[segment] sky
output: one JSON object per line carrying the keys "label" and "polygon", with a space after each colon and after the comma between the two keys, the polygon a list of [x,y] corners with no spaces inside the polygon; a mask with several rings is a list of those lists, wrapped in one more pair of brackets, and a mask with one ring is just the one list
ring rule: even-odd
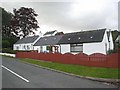
{"label": "sky", "polygon": [[61,31],[65,33],[76,32],[82,31],[99,29],[104,28],[111,29],[115,30],[118,29],[118,1],[120,1],[120,0],[33,0],[35,1],[29,0],[13,0],[8,2],[7,0],[1,0],[0,2],[1,2],[0,6],[4,8],[6,10],[12,13],[13,12],[13,8],[19,9],[20,7],[24,7],[33,8],[38,15],[37,20],[38,20],[38,24],[40,27],[36,33],[37,35],[41,31],[43,34],[48,31],[56,30],[60,32],[62,32]]}

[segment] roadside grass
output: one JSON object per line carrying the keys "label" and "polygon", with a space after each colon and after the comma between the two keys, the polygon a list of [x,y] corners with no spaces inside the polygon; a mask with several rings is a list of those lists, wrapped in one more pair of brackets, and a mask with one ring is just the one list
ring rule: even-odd
{"label": "roadside grass", "polygon": [[40,60],[29,59],[25,58],[26,59],[18,59],[21,61],[29,63],[34,64],[45,67],[51,68],[57,70],[58,70],[69,73],[76,74],[77,75],[90,77],[103,78],[116,79],[120,79],[120,77],[118,77],[118,73],[120,73],[120,69],[108,68],[93,67],[84,66],[76,65],[62,64],[53,62],[49,62]]}

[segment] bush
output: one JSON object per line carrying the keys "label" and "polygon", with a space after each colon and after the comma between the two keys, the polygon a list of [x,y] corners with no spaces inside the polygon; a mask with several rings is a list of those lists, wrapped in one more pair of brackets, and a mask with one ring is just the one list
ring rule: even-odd
{"label": "bush", "polygon": [[110,50],[106,53],[108,54],[117,53],[120,53],[120,49],[118,48],[119,49]]}
{"label": "bush", "polygon": [[7,48],[10,47],[10,44],[8,40],[3,40],[2,42],[2,46],[3,48]]}
{"label": "bush", "polygon": [[38,51],[28,50],[13,50],[10,48],[4,48],[0,51],[2,51],[2,53],[7,53],[16,54],[18,52],[36,52]]}
{"label": "bush", "polygon": [[14,43],[16,43],[19,39],[16,37],[2,37],[2,45],[3,47],[1,48],[12,48]]}
{"label": "bush", "polygon": [[10,49],[12,48],[3,48],[2,51],[2,53],[7,53],[16,54],[17,51],[15,50]]}

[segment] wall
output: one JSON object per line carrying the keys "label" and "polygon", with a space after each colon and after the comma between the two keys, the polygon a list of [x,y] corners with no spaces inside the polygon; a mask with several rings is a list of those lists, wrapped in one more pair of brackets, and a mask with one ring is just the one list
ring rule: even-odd
{"label": "wall", "polygon": [[[29,44],[16,44],[13,45],[13,50],[18,50],[16,47],[18,46],[19,48],[19,50],[28,50],[33,50],[33,44],[31,43],[27,43]],[[27,49],[27,45],[29,45],[30,49]],[[24,45],[26,46],[26,49],[24,47]]]}
{"label": "wall", "polygon": [[[94,42],[90,43],[83,43],[83,53],[85,53],[89,55],[93,53],[98,53],[107,54],[107,52],[109,49],[109,44],[107,35],[107,31],[108,31],[110,30],[106,30],[103,38],[102,42],[96,42],[92,43]],[[69,52],[70,54],[70,44],[61,44],[61,53],[63,54]],[[110,32],[110,49],[113,49],[114,47],[113,42],[112,35]],[[78,54],[76,53],[71,53],[74,54]]]}
{"label": "wall", "polygon": [[[83,53],[85,53],[89,55],[93,53],[98,53],[107,54],[107,52],[109,49],[109,44],[107,35],[107,31],[106,30],[102,41],[103,42],[89,43],[83,43]],[[112,49],[114,48],[113,45],[114,47],[113,42],[112,36],[110,33],[110,49]]]}
{"label": "wall", "polygon": [[[41,37],[40,35],[33,43],[29,43],[21,44],[14,44],[13,46],[13,50],[17,50],[16,46],[20,47],[19,48],[19,50],[29,50],[26,48],[27,49],[22,48],[24,47],[25,44],[25,46],[29,45],[30,47],[29,51],[30,50],[34,50],[33,46]],[[36,47],[35,48],[36,50]]]}
{"label": "wall", "polygon": [[46,49],[46,46],[42,46],[42,51],[44,52],[48,51]]}
{"label": "wall", "polygon": [[15,54],[4,53],[0,53],[0,55],[10,56],[11,57],[15,57]]}
{"label": "wall", "polygon": [[110,33],[110,49],[113,50],[114,49],[114,45],[113,40],[112,33]]}
{"label": "wall", "polygon": [[45,53],[29,52],[17,52],[16,55],[17,58],[28,58],[42,60],[46,61],[50,61],[59,63],[68,64],[72,64],[85,66],[98,67],[114,68],[120,68],[120,67],[119,63],[120,65],[119,59],[120,53],[116,53],[108,55],[100,54],[101,53],[96,53],[89,55],[82,53],[74,55],[69,53],[62,54],[58,53]]}
{"label": "wall", "polygon": [[70,44],[62,44],[60,45],[61,49],[61,53],[63,54],[64,53],[70,52]]}
{"label": "wall", "polygon": [[83,53],[85,53],[89,55],[93,53],[101,53],[106,54],[105,43],[101,42],[97,43],[84,43],[83,46]]}
{"label": "wall", "polygon": [[40,52],[40,46],[33,46],[33,50],[38,50],[36,51]]}

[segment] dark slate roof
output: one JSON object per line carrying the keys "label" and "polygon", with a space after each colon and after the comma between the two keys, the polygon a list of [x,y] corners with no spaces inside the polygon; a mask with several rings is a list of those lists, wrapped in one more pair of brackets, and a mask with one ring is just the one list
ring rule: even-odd
{"label": "dark slate roof", "polygon": [[59,40],[62,38],[62,35],[56,35],[58,36],[54,36],[44,37],[40,38],[34,45],[35,46],[48,45],[58,45]]}
{"label": "dark slate roof", "polygon": [[101,29],[99,30],[85,31],[73,33],[64,34],[60,41],[59,40],[59,44],[73,44],[84,43],[97,42],[101,42],[103,39],[104,34],[106,29]]}
{"label": "dark slate roof", "polygon": [[23,44],[28,43],[32,43],[40,36],[31,36],[33,37],[29,37],[23,38],[17,41],[15,44]]}
{"label": "dark slate roof", "polygon": [[54,31],[50,31],[45,33],[44,35],[52,34],[57,31],[55,29]]}

